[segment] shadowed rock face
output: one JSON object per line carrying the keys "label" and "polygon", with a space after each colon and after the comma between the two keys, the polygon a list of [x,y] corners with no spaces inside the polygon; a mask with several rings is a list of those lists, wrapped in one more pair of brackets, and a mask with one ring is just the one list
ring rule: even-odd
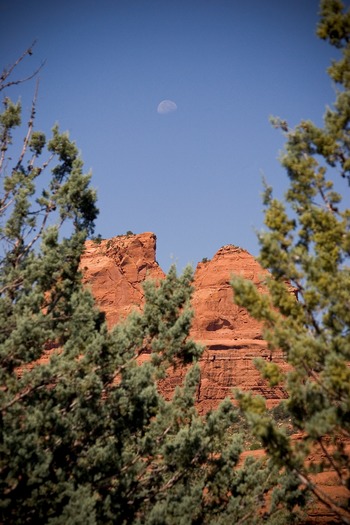
{"label": "shadowed rock face", "polygon": [[[198,410],[203,413],[217,406],[219,402],[227,396],[232,395],[232,389],[236,387],[264,395],[271,407],[286,394],[279,388],[271,388],[262,380],[253,363],[254,357],[272,358],[262,337],[261,324],[250,317],[244,308],[236,306],[233,302],[233,293],[229,283],[232,275],[237,274],[253,281],[262,292],[264,290],[262,282],[267,273],[247,251],[232,245],[228,245],[221,248],[210,261],[198,264],[195,274],[192,304],[195,314],[191,335],[194,340],[205,345],[205,350],[200,362],[201,370],[201,380],[197,401]],[[108,325],[111,329],[121,319],[125,318],[133,309],[141,309],[144,303],[144,297],[142,285],[146,278],[160,279],[164,278],[164,273],[156,262],[156,237],[152,232],[136,235],[120,236],[97,243],[88,240],[81,262],[85,284],[90,286],[99,306],[105,313]],[[164,396],[168,398],[185,373],[184,368],[169,371],[169,377],[159,384]],[[283,363],[282,355],[274,354],[273,360]]]}

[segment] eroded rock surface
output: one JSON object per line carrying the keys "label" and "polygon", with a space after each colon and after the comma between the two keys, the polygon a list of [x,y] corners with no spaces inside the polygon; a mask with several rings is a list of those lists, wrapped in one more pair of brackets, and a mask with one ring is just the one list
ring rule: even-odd
{"label": "eroded rock surface", "polygon": [[201,360],[201,386],[198,398],[198,409],[203,412],[215,407],[224,398],[231,395],[234,388],[249,390],[262,395],[267,399],[269,407],[286,395],[281,389],[269,387],[254,366],[254,358],[259,357],[269,360],[282,361],[282,355],[271,355],[262,336],[262,327],[259,322],[251,318],[245,309],[234,304],[233,293],[230,283],[232,275],[238,275],[252,281],[260,291],[264,291],[263,281],[267,274],[253,256],[241,248],[232,245],[228,245],[221,248],[210,261],[198,264],[195,274],[193,304],[195,315],[191,336],[197,341],[202,343],[206,349]]}
{"label": "eroded rock surface", "polygon": [[141,309],[144,303],[144,297],[142,285],[146,278],[161,279],[165,276],[155,259],[156,249],[156,236],[152,233],[144,233],[137,235],[129,235],[117,236],[107,240],[102,240],[99,244],[95,241],[87,241],[85,251],[81,259],[81,267],[83,272],[85,284],[90,287],[98,305],[105,314],[108,326],[112,328],[118,321],[127,317],[133,309]]}
{"label": "eroded rock surface", "polygon": [[[220,249],[210,261],[199,263],[195,274],[192,304],[195,314],[191,336],[206,347],[200,362],[201,370],[201,379],[197,402],[198,410],[203,413],[215,407],[227,396],[232,396],[232,390],[236,387],[264,395],[270,407],[286,395],[280,388],[270,388],[260,376],[254,365],[254,358],[274,359],[282,363],[282,355],[271,355],[262,336],[261,324],[250,317],[245,309],[234,305],[230,281],[232,274],[237,274],[253,281],[262,292],[263,280],[266,273],[255,259],[246,251],[231,244]],[[88,241],[81,263],[85,283],[90,286],[99,306],[105,313],[110,328],[136,308],[141,309],[144,303],[142,284],[146,278],[164,279],[164,273],[156,262],[156,236],[152,233],[144,233],[139,235],[119,236],[99,243]],[[185,372],[182,368],[169,372],[169,377],[161,383],[162,392],[166,397],[170,396],[174,388],[181,380]]]}

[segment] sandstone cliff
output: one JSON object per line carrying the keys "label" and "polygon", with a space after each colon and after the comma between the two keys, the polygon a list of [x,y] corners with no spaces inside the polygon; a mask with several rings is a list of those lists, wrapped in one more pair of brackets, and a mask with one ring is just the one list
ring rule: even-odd
{"label": "sandstone cliff", "polygon": [[[192,302],[195,314],[191,335],[195,340],[204,344],[206,349],[201,360],[201,386],[198,401],[198,408],[202,413],[217,406],[219,402],[227,396],[232,395],[232,390],[237,387],[263,395],[267,400],[268,406],[273,406],[286,394],[279,388],[271,388],[260,376],[254,365],[254,358],[272,359],[272,357],[262,336],[262,325],[250,317],[245,309],[234,304],[230,280],[234,273],[252,281],[263,292],[263,280],[267,273],[248,251],[232,245],[228,245],[221,248],[210,261],[198,264],[195,274],[194,286],[195,290]],[[273,360],[282,361],[282,356],[274,354]]]}
{"label": "sandstone cliff", "polygon": [[87,241],[85,251],[81,259],[81,267],[83,271],[84,281],[86,285],[91,287],[92,292],[100,309],[105,313],[108,326],[112,328],[119,320],[124,318],[134,309],[140,309],[144,302],[142,283],[148,278],[159,279],[165,276],[155,259],[156,247],[156,236],[152,233],[142,233],[144,234],[118,236],[108,240],[102,240],[99,244],[95,241]]}
{"label": "sandstone cliff", "polygon": [[[195,314],[191,335],[196,341],[202,343],[205,349],[200,361],[201,379],[197,395],[197,408],[201,414],[217,406],[222,399],[231,394],[234,387],[264,395],[270,408],[286,395],[281,388],[271,388],[262,380],[253,363],[255,357],[277,361],[285,368],[284,356],[275,353],[271,356],[263,339],[261,325],[250,317],[246,310],[235,305],[230,282],[231,275],[238,274],[253,281],[259,289],[263,291],[263,280],[266,272],[248,252],[232,245],[227,245],[220,249],[210,261],[199,263],[195,272],[192,306]],[[105,312],[107,323],[110,328],[136,308],[140,310],[145,302],[142,285],[146,278],[163,279],[165,275],[156,261],[156,237],[152,232],[136,235],[118,236],[100,243],[88,241],[81,262],[85,285],[90,287],[101,310]],[[340,486],[335,472],[331,470],[314,476],[313,480],[327,496],[340,500],[344,497],[344,487]],[[319,502],[315,503],[309,511],[305,525],[318,525],[338,522],[332,512]],[[183,378],[185,370],[179,367],[175,370],[169,370],[169,376],[158,385],[165,397],[171,396],[174,388]],[[313,450],[308,460],[318,462],[324,458],[323,451]],[[55,345],[48,345],[47,352],[40,362],[48,360]],[[264,451],[260,450],[244,454],[262,455]]]}
{"label": "sandstone cliff", "polygon": [[[229,283],[232,274],[239,274],[252,281],[262,290],[262,281],[266,273],[255,259],[246,251],[231,244],[220,249],[210,261],[199,263],[195,272],[193,300],[192,304],[195,314],[191,336],[206,347],[200,362],[201,370],[201,380],[197,402],[198,410],[203,413],[217,406],[219,402],[227,396],[232,395],[232,389],[236,387],[264,395],[270,407],[285,395],[280,388],[271,388],[262,380],[253,363],[255,357],[272,358],[262,337],[261,325],[250,317],[244,308],[234,305],[232,290]],[[141,309],[144,303],[142,284],[146,278],[161,279],[165,275],[156,262],[156,236],[152,233],[144,233],[139,235],[119,236],[99,243],[88,241],[81,263],[85,283],[90,286],[100,308],[105,312],[108,326],[112,327],[118,320],[126,317],[133,308]],[[182,378],[185,370],[178,369],[160,384],[164,396],[169,397],[174,387]],[[272,359],[282,361],[282,356],[274,355]]]}

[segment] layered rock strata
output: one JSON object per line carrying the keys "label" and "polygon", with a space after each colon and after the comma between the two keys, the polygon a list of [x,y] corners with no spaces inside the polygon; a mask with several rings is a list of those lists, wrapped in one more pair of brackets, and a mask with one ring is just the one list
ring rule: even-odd
{"label": "layered rock strata", "polygon": [[[199,263],[195,272],[192,306],[195,312],[191,336],[196,341],[204,345],[205,349],[200,361],[201,379],[197,397],[197,408],[202,414],[215,407],[227,396],[231,396],[234,388],[249,390],[264,396],[269,406],[276,404],[285,394],[280,388],[270,388],[261,377],[254,365],[254,358],[258,357],[283,363],[283,356],[277,354],[271,355],[263,338],[261,324],[249,316],[246,310],[234,304],[230,279],[233,274],[238,274],[254,282],[259,289],[263,292],[263,280],[267,273],[247,251],[232,245],[227,245],[220,249],[210,261]],[[160,279],[164,278],[164,273],[156,262],[156,237],[152,232],[137,235],[119,236],[100,242],[88,241],[81,262],[85,283],[90,286],[99,306],[105,313],[108,325],[111,329],[120,319],[124,318],[134,309],[141,309],[144,303],[143,284],[146,278]],[[165,397],[170,397],[175,386],[180,383],[186,370],[178,368],[169,372],[169,377],[159,385]]]}
{"label": "layered rock strata", "polygon": [[251,318],[245,308],[234,305],[232,288],[229,283],[233,275],[238,275],[250,280],[256,285],[260,292],[264,292],[263,281],[267,273],[248,251],[232,245],[228,245],[221,248],[210,261],[199,263],[196,268],[194,284],[195,290],[192,301],[195,314],[191,335],[197,341],[202,343],[205,347],[201,362],[201,385],[198,400],[198,408],[202,412],[215,407],[225,397],[231,395],[234,388],[252,391],[265,397],[270,407],[275,404],[286,394],[279,388],[271,388],[261,377],[254,364],[255,357],[282,362],[282,354],[271,355],[263,338],[261,323]]}

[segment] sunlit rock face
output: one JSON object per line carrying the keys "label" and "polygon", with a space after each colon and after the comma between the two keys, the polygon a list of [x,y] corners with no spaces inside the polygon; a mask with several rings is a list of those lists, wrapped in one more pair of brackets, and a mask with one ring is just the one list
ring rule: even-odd
{"label": "sunlit rock face", "polygon": [[228,396],[232,396],[232,389],[237,388],[252,391],[265,397],[269,406],[276,404],[286,394],[279,388],[271,388],[261,377],[254,365],[254,358],[259,357],[280,362],[284,361],[281,354],[271,356],[266,343],[262,337],[262,324],[250,317],[245,309],[234,304],[230,281],[233,275],[239,275],[252,281],[261,292],[265,291],[263,281],[267,274],[253,256],[243,249],[232,245],[228,245],[221,248],[210,261],[199,263],[196,270],[194,283],[195,289],[192,302],[195,314],[191,335],[197,341],[202,343],[206,348],[201,360],[201,386],[198,399],[198,408],[202,413],[216,407],[221,400]]}
{"label": "sunlit rock face", "polygon": [[144,303],[144,295],[142,285],[146,278],[161,279],[165,276],[155,259],[156,249],[156,236],[152,233],[144,233],[137,235],[127,235],[117,236],[107,240],[102,240],[99,244],[95,241],[87,241],[85,251],[81,259],[81,268],[83,272],[85,284],[90,287],[98,305],[105,314],[109,328],[113,327],[118,321],[125,318],[134,309],[140,310]]}
{"label": "sunlit rock face", "polygon": [[[247,251],[232,245],[228,245],[221,248],[210,261],[199,263],[195,272],[192,306],[195,314],[190,336],[205,347],[200,363],[201,371],[201,380],[197,395],[197,407],[200,412],[204,413],[215,407],[227,396],[232,396],[233,389],[237,387],[264,395],[269,406],[276,404],[286,394],[279,388],[271,388],[261,378],[253,363],[254,358],[258,357],[283,363],[283,355],[274,353],[272,357],[262,336],[262,328],[260,323],[250,317],[245,309],[234,304],[232,288],[229,283],[233,274],[241,275],[254,282],[260,291],[264,291],[263,280],[267,273]],[[81,262],[85,284],[91,287],[97,303],[105,314],[110,329],[120,320],[124,318],[134,309],[141,310],[144,303],[143,284],[146,278],[162,279],[165,275],[156,261],[156,237],[152,232],[135,235],[119,236],[100,242],[88,241]],[[174,387],[182,380],[185,370],[179,366],[176,370],[169,370],[169,377],[160,383],[160,388],[166,397],[171,397]]]}

